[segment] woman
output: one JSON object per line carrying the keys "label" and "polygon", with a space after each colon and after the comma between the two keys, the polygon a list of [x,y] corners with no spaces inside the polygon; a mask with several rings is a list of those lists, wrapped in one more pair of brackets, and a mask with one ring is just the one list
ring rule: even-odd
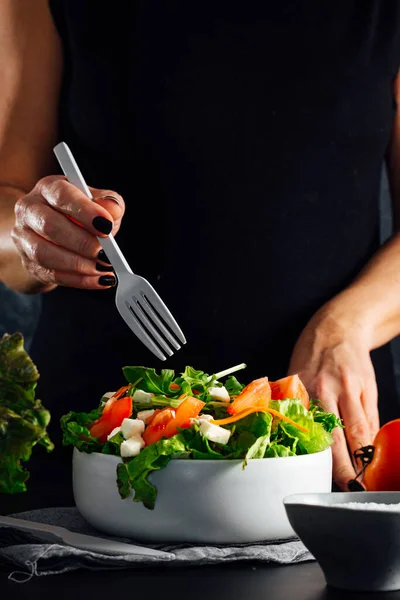
{"label": "woman", "polygon": [[[249,365],[246,379],[267,374],[272,380],[298,371],[311,392],[345,420],[345,433],[337,432],[334,447],[334,480],[344,490],[355,473],[350,456],[358,446],[371,443],[379,427],[377,383],[382,421],[398,414],[388,342],[400,332],[400,237],[398,232],[379,250],[378,196],[381,164],[387,153],[395,207],[399,204],[398,160],[400,123],[395,106],[400,50],[400,7],[397,1],[295,2],[164,2],[160,0],[102,3],[86,0],[35,1],[8,0],[0,5],[1,75],[0,145],[1,223],[0,279],[17,291],[43,294],[43,309],[32,352],[41,372],[40,395],[53,412],[53,432],[59,415],[71,409],[90,409],[104,391],[115,389],[122,382],[121,367],[126,364],[161,365],[134,337],[114,308],[115,279],[95,236],[114,233],[133,270],[149,279],[175,315],[189,342],[166,366],[181,369],[186,363],[211,372],[244,361]],[[96,200],[92,203],[59,176],[52,156],[52,146],[62,138],[70,145]]]}

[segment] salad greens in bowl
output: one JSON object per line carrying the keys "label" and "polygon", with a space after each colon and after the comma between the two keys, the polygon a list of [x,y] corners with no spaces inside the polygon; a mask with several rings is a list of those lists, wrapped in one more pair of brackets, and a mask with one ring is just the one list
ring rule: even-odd
{"label": "salad greens in bowl", "polygon": [[178,377],[172,370],[165,369],[158,373],[146,367],[125,367],[123,371],[127,383],[117,391],[105,393],[98,407],[88,413],[70,412],[62,418],[63,444],[74,446],[74,492],[77,505],[85,518],[95,526],[110,533],[152,540],[225,541],[252,541],[293,535],[283,508],[283,497],[291,493],[322,492],[331,490],[331,446],[333,429],[343,425],[335,415],[325,412],[318,402],[310,399],[299,377],[295,375],[273,382],[264,377],[244,385],[232,374],[246,366],[241,365],[212,376],[188,366]]}

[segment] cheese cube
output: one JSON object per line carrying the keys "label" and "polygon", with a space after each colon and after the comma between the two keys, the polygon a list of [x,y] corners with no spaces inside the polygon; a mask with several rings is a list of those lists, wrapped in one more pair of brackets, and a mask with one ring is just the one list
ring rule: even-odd
{"label": "cheese cube", "polygon": [[132,401],[138,403],[143,404],[150,403],[152,398],[154,394],[145,392],[146,391],[140,390],[136,390],[132,396]]}
{"label": "cheese cube", "polygon": [[133,457],[138,456],[140,452],[143,447],[144,449],[145,443],[143,439],[142,439],[140,435],[136,434],[128,439],[121,443],[120,449],[121,457],[125,458],[129,457]]}
{"label": "cheese cube", "polygon": [[137,415],[137,419],[139,419],[143,421],[144,422],[153,415],[155,411],[154,409],[149,409],[151,410],[146,410],[138,412]]}
{"label": "cheese cube", "polygon": [[114,435],[115,435],[121,431],[121,427],[115,427],[107,437],[108,442]]}
{"label": "cheese cube", "polygon": [[209,440],[217,443],[226,444],[228,443],[231,433],[231,431],[207,421],[203,420],[200,423],[200,430],[203,435]]}
{"label": "cheese cube", "polygon": [[213,399],[224,402],[229,402],[230,398],[229,394],[227,390],[224,386],[220,387],[215,387],[209,388],[208,393]]}
{"label": "cheese cube", "polygon": [[139,419],[135,419],[125,418],[122,422],[121,426],[121,430],[126,440],[136,434],[142,434],[144,431],[145,425],[143,421]]}
{"label": "cheese cube", "polygon": [[199,422],[204,421],[208,422],[209,421],[213,420],[213,419],[212,415],[208,414],[201,414],[200,416],[199,414],[198,420]]}

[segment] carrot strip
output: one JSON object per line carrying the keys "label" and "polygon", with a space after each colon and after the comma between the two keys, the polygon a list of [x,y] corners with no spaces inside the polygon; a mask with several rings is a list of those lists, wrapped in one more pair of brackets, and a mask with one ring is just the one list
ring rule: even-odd
{"label": "carrot strip", "polygon": [[220,426],[229,424],[237,421],[247,416],[256,412],[267,412],[280,419],[285,421],[289,423],[300,430],[305,433],[310,433],[307,429],[275,410],[270,408],[260,407],[252,407],[230,417],[224,419],[214,420],[211,421],[212,423]]}

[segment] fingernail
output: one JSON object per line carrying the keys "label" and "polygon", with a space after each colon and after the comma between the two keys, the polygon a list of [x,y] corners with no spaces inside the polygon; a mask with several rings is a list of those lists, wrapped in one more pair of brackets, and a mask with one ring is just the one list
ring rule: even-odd
{"label": "fingernail", "polygon": [[104,234],[109,234],[112,230],[113,225],[112,222],[105,218],[101,216],[98,216],[93,219],[92,223],[95,228],[100,232]]}
{"label": "fingernail", "polygon": [[103,265],[99,263],[96,263],[96,270],[100,272],[108,272],[113,271],[113,267],[111,265],[109,266]]}
{"label": "fingernail", "polygon": [[110,275],[105,275],[107,276],[103,276],[99,277],[99,284],[103,286],[115,286],[116,284],[116,279],[115,277]]}
{"label": "fingernail", "polygon": [[356,480],[354,479],[348,481],[348,488],[350,492],[364,492],[365,490],[363,486]]}
{"label": "fingernail", "polygon": [[98,259],[109,264],[111,264],[104,250],[100,250],[98,254]]}

